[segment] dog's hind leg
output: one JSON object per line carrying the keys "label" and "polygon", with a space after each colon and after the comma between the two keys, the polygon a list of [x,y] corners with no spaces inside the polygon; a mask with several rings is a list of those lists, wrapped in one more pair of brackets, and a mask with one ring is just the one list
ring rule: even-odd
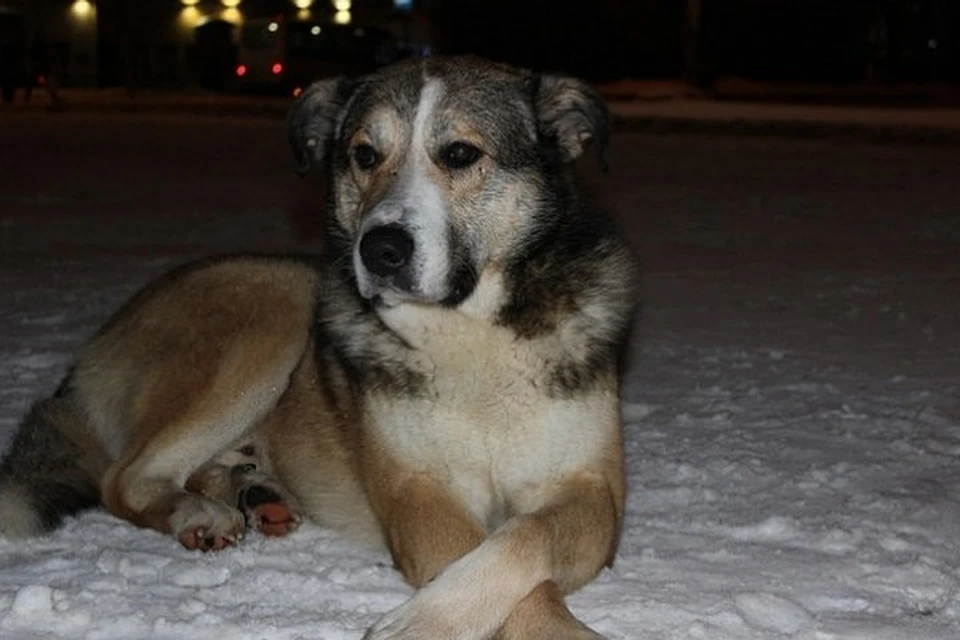
{"label": "dog's hind leg", "polygon": [[[186,408],[178,413],[177,418],[160,424],[141,426],[141,432],[149,435],[126,451],[108,471],[102,484],[104,502],[112,512],[138,525],[172,533],[189,549],[216,550],[238,542],[245,529],[245,518],[233,503],[189,491],[187,485],[189,477],[251,430],[274,406],[288,384],[290,374],[303,354],[306,335],[301,338],[295,335],[284,342],[272,345],[254,339],[245,344],[241,337],[229,350],[230,355],[209,366],[206,378],[210,385],[186,400]],[[142,401],[149,409],[140,413],[148,424],[152,417],[151,403],[163,404],[184,399],[182,394],[167,393],[178,388],[175,380],[168,385],[164,381],[150,390]],[[155,413],[162,418],[170,417],[165,407]]]}
{"label": "dog's hind leg", "polygon": [[217,550],[238,542],[245,530],[245,518],[232,502],[194,491],[188,480],[211,459],[218,455],[235,439],[253,426],[272,405],[283,388],[282,380],[277,380],[258,390],[252,385],[243,392],[231,408],[225,401],[218,412],[207,419],[201,411],[185,420],[173,423],[121,458],[107,472],[102,485],[104,503],[115,514],[141,526],[171,533],[188,549]]}
{"label": "dog's hind leg", "polygon": [[225,261],[192,271],[135,299],[128,310],[116,317],[86,349],[77,366],[75,387],[104,436],[119,452],[101,482],[103,502],[111,512],[138,525],[174,534],[187,548],[220,549],[236,542],[245,530],[244,517],[235,504],[189,491],[186,483],[192,475],[246,437],[272,411],[290,383],[290,376],[306,353],[312,325],[317,281],[312,270],[294,263],[252,260]]}

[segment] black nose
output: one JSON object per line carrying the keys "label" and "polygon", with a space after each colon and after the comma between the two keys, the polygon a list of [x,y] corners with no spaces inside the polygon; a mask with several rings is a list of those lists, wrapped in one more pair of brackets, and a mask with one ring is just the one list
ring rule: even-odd
{"label": "black nose", "polygon": [[396,225],[386,225],[371,229],[362,238],[360,244],[360,256],[363,264],[369,271],[378,276],[385,277],[396,274],[409,262],[414,250],[414,244],[413,239],[403,227]]}

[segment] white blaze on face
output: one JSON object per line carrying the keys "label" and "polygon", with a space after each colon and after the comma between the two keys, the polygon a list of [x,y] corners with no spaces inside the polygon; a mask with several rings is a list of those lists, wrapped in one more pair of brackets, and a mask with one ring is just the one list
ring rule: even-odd
{"label": "white blaze on face", "polygon": [[444,91],[443,83],[435,79],[428,79],[422,89],[411,136],[411,152],[403,177],[404,183],[403,188],[410,202],[411,219],[409,223],[414,234],[416,249],[415,261],[419,276],[419,289],[424,296],[433,299],[445,298],[450,267],[449,260],[448,210],[443,191],[433,178],[433,163],[429,155],[430,130],[436,107]]}
{"label": "white blaze on face", "polygon": [[[405,156],[398,169],[396,181],[382,202],[375,205],[362,225],[361,235],[372,228],[387,224],[400,224],[412,235],[415,249],[409,268],[413,281],[413,297],[437,302],[449,294],[447,288],[451,266],[448,229],[449,215],[446,199],[442,188],[436,181],[436,169],[430,156],[431,130],[437,105],[444,93],[444,85],[439,79],[428,78],[422,87],[414,116],[406,149],[400,152]],[[386,302],[398,302],[410,297],[403,292],[393,291],[375,291],[379,288],[369,281],[370,276],[362,268],[358,250],[354,254],[362,295],[380,293]]]}

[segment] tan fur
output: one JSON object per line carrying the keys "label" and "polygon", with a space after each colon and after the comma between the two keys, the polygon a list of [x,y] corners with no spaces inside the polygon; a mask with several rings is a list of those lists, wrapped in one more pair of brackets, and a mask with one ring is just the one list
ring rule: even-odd
{"label": "tan fur", "polygon": [[298,499],[305,514],[318,523],[343,531],[352,539],[373,547],[382,547],[383,541],[380,526],[368,505],[360,473],[361,445],[359,425],[363,424],[359,399],[345,379],[335,380],[336,392],[346,401],[338,406],[331,406],[327,398],[317,388],[316,362],[312,355],[314,346],[311,342],[292,376],[290,386],[274,410],[266,417],[260,430],[275,471],[282,482]]}
{"label": "tan fur", "polygon": [[139,525],[170,532],[193,542],[196,536],[212,536],[218,548],[243,536],[244,523],[240,513],[229,505],[183,490],[189,477],[248,431],[271,410],[288,385],[291,372],[304,353],[312,320],[316,275],[309,268],[291,263],[248,259],[225,261],[174,276],[134,299],[85,349],[78,360],[72,384],[90,424],[116,459],[101,478],[102,500],[113,513]]}

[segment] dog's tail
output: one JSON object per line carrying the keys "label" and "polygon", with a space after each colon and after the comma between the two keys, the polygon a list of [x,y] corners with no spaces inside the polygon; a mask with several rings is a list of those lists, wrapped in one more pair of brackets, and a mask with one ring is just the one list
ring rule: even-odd
{"label": "dog's tail", "polygon": [[53,397],[36,403],[23,421],[6,456],[0,464],[0,537],[15,539],[38,535],[54,530],[65,517],[97,505],[100,498],[100,490],[92,468],[96,458],[77,441],[77,435],[87,433],[84,417],[68,393],[61,392]]}

